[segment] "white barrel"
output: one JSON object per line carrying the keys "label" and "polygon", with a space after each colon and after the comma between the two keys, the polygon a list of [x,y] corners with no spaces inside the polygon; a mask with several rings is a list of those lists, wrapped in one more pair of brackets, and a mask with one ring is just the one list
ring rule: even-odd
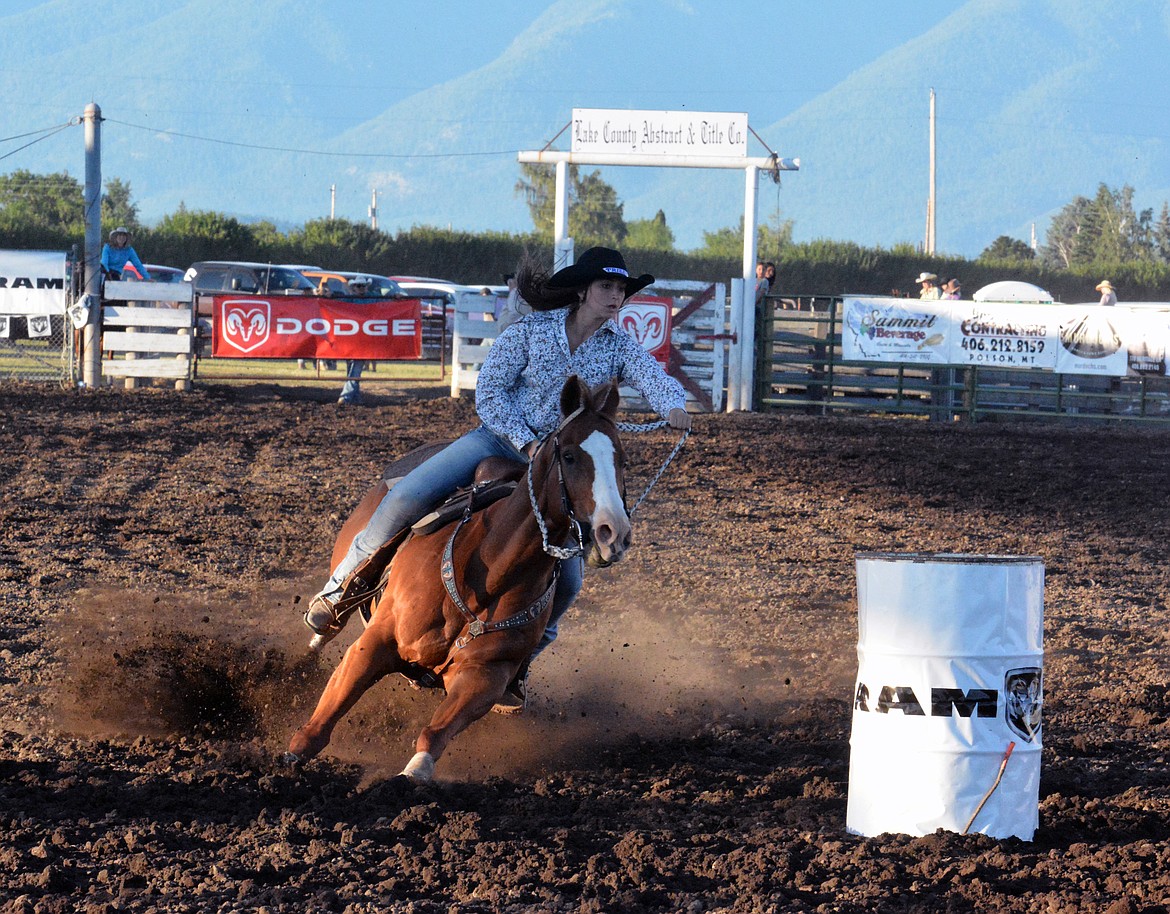
{"label": "white barrel", "polygon": [[869,553],[856,556],[859,610],[858,675],[854,692],[846,829],[855,834],[870,836],[888,832],[922,836],[941,829],[1031,840],[1038,825],[1041,742],[1043,602],[1044,566],[1037,557]]}

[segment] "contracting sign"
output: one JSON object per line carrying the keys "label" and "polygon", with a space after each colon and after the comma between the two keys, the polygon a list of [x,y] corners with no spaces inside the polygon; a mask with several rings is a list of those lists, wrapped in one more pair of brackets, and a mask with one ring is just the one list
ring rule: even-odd
{"label": "contracting sign", "polygon": [[573,108],[571,134],[571,149],[573,153],[599,153],[625,155],[697,156],[708,157],[743,158],[747,155],[748,121],[746,113],[728,113],[627,110]]}

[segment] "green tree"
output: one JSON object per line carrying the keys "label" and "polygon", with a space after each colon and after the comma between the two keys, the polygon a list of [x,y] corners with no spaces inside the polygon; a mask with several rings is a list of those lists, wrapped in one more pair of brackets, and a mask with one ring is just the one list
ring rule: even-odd
{"label": "green tree", "polygon": [[601,178],[599,171],[595,170],[581,179],[576,188],[575,200],[569,210],[568,225],[569,233],[583,247],[601,245],[617,249],[628,235],[623,212],[624,206],[618,199],[615,189]]}
{"label": "green tree", "polygon": [[182,202],[177,211],[164,217],[155,229],[155,234],[165,241],[169,237],[180,239],[190,247],[192,262],[203,259],[246,259],[256,246],[255,237],[250,227],[229,216],[212,211],[188,211]]}
{"label": "green tree", "polygon": [[103,226],[107,233],[117,226],[125,226],[134,231],[140,227],[137,205],[132,202],[130,184],[118,178],[113,178],[106,182],[105,191],[101,202]]}
{"label": "green tree", "polygon": [[1088,233],[1084,231],[1089,217],[1089,213],[1092,203],[1088,198],[1078,195],[1058,212],[1051,221],[1041,253],[1042,262],[1046,265],[1066,269],[1076,264],[1083,264],[1091,261],[1092,257],[1089,253]]}
{"label": "green tree", "polygon": [[0,225],[7,229],[32,229],[60,231],[65,234],[80,236],[84,235],[84,191],[78,181],[66,173],[39,175],[22,169],[0,177]]}
{"label": "green tree", "polygon": [[[523,162],[521,166],[521,177],[514,186],[515,192],[523,197],[529,209],[535,231],[538,236],[551,238],[554,230],[555,208],[555,170],[547,166]],[[578,165],[568,165],[567,170],[568,192],[568,203],[572,204],[579,171]]]}
{"label": "green tree", "polygon": [[[744,218],[740,217],[738,226],[721,228],[713,232],[703,232],[704,244],[694,252],[699,256],[718,258],[729,258],[742,260],[744,243]],[[777,216],[776,221],[760,223],[757,227],[757,255],[759,259],[777,261],[792,244],[793,220],[780,220]]]}
{"label": "green tree", "polygon": [[1046,264],[1066,268],[1086,267],[1093,264],[1115,264],[1150,259],[1154,256],[1151,235],[1152,210],[1135,211],[1133,205],[1134,189],[1127,185],[1115,191],[1102,182],[1094,199],[1078,196],[1054,216],[1048,232],[1042,258]]}
{"label": "green tree", "polygon": [[1164,201],[1157,222],[1152,229],[1151,240],[1152,251],[1156,259],[1164,263],[1170,262],[1170,202]]}
{"label": "green tree", "polygon": [[363,223],[348,220],[324,218],[308,222],[298,231],[290,233],[289,242],[302,248],[308,260],[337,268],[360,268],[369,261],[383,256],[388,248],[389,240],[386,234]]}
{"label": "green tree", "polygon": [[[594,244],[617,246],[627,235],[622,206],[613,187],[603,180],[597,170],[582,178],[578,165],[570,165],[567,169],[568,232],[578,242],[578,246]],[[521,177],[515,185],[515,191],[524,197],[529,208],[537,237],[552,239],[555,215],[555,170],[546,166],[524,163],[521,167]]]}
{"label": "green tree", "polygon": [[634,249],[668,251],[673,250],[675,239],[673,233],[667,224],[664,212],[660,209],[652,219],[634,220],[627,223],[626,247]]}
{"label": "green tree", "polygon": [[1035,252],[1027,243],[1006,235],[1000,235],[978,257],[978,261],[1001,261],[1024,262],[1034,260]]}

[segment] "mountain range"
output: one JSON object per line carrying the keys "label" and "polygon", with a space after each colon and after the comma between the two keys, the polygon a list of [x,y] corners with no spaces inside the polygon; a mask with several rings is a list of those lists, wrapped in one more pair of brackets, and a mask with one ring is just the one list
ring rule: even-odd
{"label": "mountain range", "polygon": [[[937,98],[937,241],[940,252],[974,256],[1001,234],[1042,237],[1053,214],[1077,195],[1093,196],[1099,183],[1136,188],[1138,206],[1159,207],[1170,195],[1170,110],[1159,97],[1170,71],[1170,0],[968,0],[926,27],[852,65],[857,44],[819,50],[824,65],[810,74],[810,55],[785,48],[802,40],[803,3],[762,3],[777,14],[760,23],[761,4],[732,0],[503,0],[481,47],[447,49],[441,33],[402,32],[404,2],[276,0],[128,0],[118,3],[51,0],[0,17],[0,90],[9,101],[0,113],[0,169],[85,174],[81,130],[68,128],[22,150],[19,135],[64,123],[92,100],[102,107],[103,176],[128,181],[147,223],[183,205],[291,225],[330,214],[363,221],[376,188],[380,229],[422,225],[519,232],[532,227],[525,203],[516,192],[518,150],[569,147],[561,132],[574,107],[746,111],[755,134],[748,154],[798,157],[802,170],[760,184],[759,219],[793,219],[795,239],[829,238],[885,247],[923,240],[928,192],[930,90]],[[618,192],[627,219],[649,218],[662,209],[681,249],[700,245],[703,233],[738,223],[744,202],[743,176],[737,171],[602,167],[602,175]],[[833,4],[820,17],[847,16],[851,3]],[[730,74],[742,74],[738,90],[724,89]]]}

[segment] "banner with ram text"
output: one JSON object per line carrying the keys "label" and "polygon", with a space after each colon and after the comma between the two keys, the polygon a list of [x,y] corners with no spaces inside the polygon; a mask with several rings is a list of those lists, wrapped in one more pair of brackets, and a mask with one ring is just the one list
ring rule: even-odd
{"label": "banner with ram text", "polygon": [[212,327],[212,356],[217,358],[412,360],[422,357],[421,303],[416,299],[348,301],[310,297],[298,298],[214,295]]}

